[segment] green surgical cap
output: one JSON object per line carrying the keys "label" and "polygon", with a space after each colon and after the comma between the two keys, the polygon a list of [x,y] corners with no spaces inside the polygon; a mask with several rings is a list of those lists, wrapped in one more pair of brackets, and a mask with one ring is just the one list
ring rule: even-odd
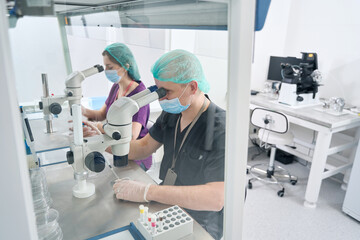
{"label": "green surgical cap", "polygon": [[154,78],[160,81],[168,81],[181,84],[185,84],[192,81],[196,81],[200,90],[207,94],[210,88],[209,84],[206,79],[201,66],[200,62],[196,56],[188,51],[178,49],[169,52],[161,56],[155,63],[152,67],[151,70]]}
{"label": "green surgical cap", "polygon": [[[140,80],[140,76],[136,62],[134,57],[131,51],[125,44],[121,43],[113,43],[105,48],[105,51],[107,51],[121,66],[127,70],[130,77],[135,80]],[[129,68],[126,67],[126,64],[129,64]]]}

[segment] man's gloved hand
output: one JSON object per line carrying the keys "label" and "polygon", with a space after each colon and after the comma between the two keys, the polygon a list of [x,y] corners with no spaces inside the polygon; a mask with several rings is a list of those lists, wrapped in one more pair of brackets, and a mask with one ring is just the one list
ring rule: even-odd
{"label": "man's gloved hand", "polygon": [[130,180],[125,179],[127,180],[119,179],[121,180],[117,180],[113,187],[114,193],[116,194],[116,198],[119,199],[135,202],[148,202],[147,198],[146,200],[146,195],[148,190],[151,185],[149,182],[148,184],[144,183]]}

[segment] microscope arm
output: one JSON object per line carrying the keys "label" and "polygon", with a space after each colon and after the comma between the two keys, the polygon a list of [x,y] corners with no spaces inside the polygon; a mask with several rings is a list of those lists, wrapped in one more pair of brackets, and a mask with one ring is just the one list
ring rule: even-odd
{"label": "microscope arm", "polygon": [[103,127],[106,134],[90,137],[84,139],[84,142],[79,145],[72,143],[71,146],[71,151],[67,155],[68,162],[73,165],[76,178],[81,178],[80,173],[84,171],[85,166],[92,171],[101,172],[105,166],[105,160],[100,152],[104,152],[107,147],[111,146],[112,152],[114,156],[114,166],[121,166],[117,163],[117,159],[127,158],[129,152],[130,144],[132,137],[132,116],[138,112],[140,108],[152,102],[165,96],[166,92],[164,88],[157,89],[157,87],[153,86],[131,97],[123,97],[114,102],[109,109],[107,116],[107,122]]}
{"label": "microscope arm", "polygon": [[120,164],[125,158],[126,162],[129,151],[132,132],[132,116],[137,113],[140,108],[156,100],[165,96],[166,92],[164,88],[159,89],[155,86],[145,90],[131,97],[123,97],[114,102],[109,109],[107,116],[107,122],[104,126],[105,134],[83,139],[81,120],[81,106],[75,103],[72,107],[74,115],[74,140],[70,146],[71,151],[67,152],[67,162],[72,165],[74,172],[74,177],[78,182],[73,188],[73,196],[81,198],[91,196],[95,191],[95,185],[86,181],[88,174],[88,169],[95,172],[101,172],[105,167],[106,160],[101,153],[110,145],[114,156],[114,166],[119,167],[124,165]]}
{"label": "microscope arm", "polygon": [[149,88],[131,97],[118,99],[115,103],[111,105],[107,114],[107,122],[104,126],[104,130],[106,135],[115,140],[120,140],[124,143],[111,145],[113,155],[121,157],[123,156],[127,156],[129,152],[130,142],[132,138],[132,116],[138,112],[140,108],[158,99],[160,99],[166,95],[166,90],[162,88],[157,89],[156,85]]}
{"label": "microscope arm", "polygon": [[61,106],[65,101],[69,101],[69,109],[74,104],[80,104],[82,96],[81,82],[86,78],[91,76],[104,70],[101,65],[97,65],[82,71],[78,71],[74,72],[68,76],[65,82],[66,89],[64,91],[66,95],[48,96],[43,96],[39,105],[40,109],[43,109],[44,115],[46,119],[51,119],[50,114],[60,114],[62,110]]}
{"label": "microscope arm", "polygon": [[89,68],[82,71],[76,71],[71,74],[67,77],[66,82],[65,81],[66,88],[76,88],[81,87],[81,82],[86,78],[103,71],[104,70],[102,66],[100,65],[96,65],[94,66]]}
{"label": "microscope arm", "polygon": [[152,86],[147,89],[136,94],[130,97],[124,97],[120,98],[111,105],[107,114],[106,118],[109,125],[114,125],[116,126],[128,124],[132,122],[132,116],[138,112],[140,108],[166,95],[166,91],[162,88],[158,89],[156,86]]}

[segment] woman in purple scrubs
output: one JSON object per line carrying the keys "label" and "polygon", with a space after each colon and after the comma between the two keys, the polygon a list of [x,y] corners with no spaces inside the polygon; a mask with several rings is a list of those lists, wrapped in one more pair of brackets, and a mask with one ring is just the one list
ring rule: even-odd
{"label": "woman in purple scrubs", "polygon": [[[99,121],[103,121],[106,117],[107,112],[110,106],[119,98],[125,96],[129,97],[146,89],[145,85],[140,80],[140,76],[135,59],[131,51],[125,44],[119,43],[115,43],[106,47],[102,54],[105,67],[105,74],[109,81],[114,83],[110,91],[109,96],[100,110],[94,110],[83,108],[82,111],[83,115],[90,120]],[[132,123],[132,139],[134,140],[143,138],[148,133],[147,124],[149,118],[150,110],[149,104],[139,109],[139,111],[133,116]],[[136,160],[135,162],[146,171],[146,170],[150,168],[152,163],[152,156],[142,160]],[[96,126],[103,134],[104,132],[101,122],[97,122]]]}

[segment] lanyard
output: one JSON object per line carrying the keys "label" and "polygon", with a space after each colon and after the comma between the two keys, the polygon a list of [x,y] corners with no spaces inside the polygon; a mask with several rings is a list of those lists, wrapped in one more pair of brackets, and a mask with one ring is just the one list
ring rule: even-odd
{"label": "lanyard", "polygon": [[190,125],[185,134],[179,147],[178,152],[175,157],[175,152],[177,135],[177,131],[180,120],[180,117],[178,118],[175,129],[174,143],[174,147],[173,158],[171,169],[174,169],[177,159],[177,158],[184,143],[189,133],[201,115],[204,110],[206,106],[207,99],[205,96],[204,102],[201,108],[196,116]]}
{"label": "lanyard", "polygon": [[[125,96],[128,91],[133,83],[134,83],[133,79],[126,89],[122,96]],[[120,89],[119,87],[117,94],[117,98],[116,96],[117,99],[119,94]]]}

